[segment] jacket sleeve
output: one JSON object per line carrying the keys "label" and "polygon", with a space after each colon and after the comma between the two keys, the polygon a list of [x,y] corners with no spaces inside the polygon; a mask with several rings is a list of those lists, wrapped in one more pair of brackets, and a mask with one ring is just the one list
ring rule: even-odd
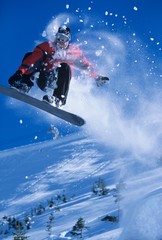
{"label": "jacket sleeve", "polygon": [[77,67],[81,70],[82,70],[88,75],[93,78],[96,78],[98,75],[97,71],[95,69],[90,61],[88,61],[88,60],[85,56],[80,48],[76,48],[78,49],[75,49],[76,54],[77,52],[77,57],[74,62],[75,66]]}
{"label": "jacket sleeve", "polygon": [[81,69],[85,70],[90,77],[95,78],[99,75],[98,74],[94,67],[93,68],[92,62],[91,64],[83,54],[82,56],[82,60],[80,62]]}
{"label": "jacket sleeve", "polygon": [[23,74],[30,74],[34,72],[41,64],[44,59],[45,59],[48,54],[48,53],[50,50],[50,48],[48,42],[43,42],[45,43],[40,44],[37,46],[35,48],[31,54],[23,60],[21,66],[20,65],[19,69]]}

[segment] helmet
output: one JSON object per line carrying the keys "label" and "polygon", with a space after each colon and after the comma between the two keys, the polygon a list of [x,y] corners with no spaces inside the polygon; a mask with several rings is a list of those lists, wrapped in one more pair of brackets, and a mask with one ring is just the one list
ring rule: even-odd
{"label": "helmet", "polygon": [[70,37],[70,28],[65,25],[64,25],[60,27],[59,26],[58,33],[61,33],[66,35]]}
{"label": "helmet", "polygon": [[56,42],[57,46],[63,49],[67,48],[69,44],[70,39],[71,41],[70,28],[64,25],[60,27],[59,27],[58,31],[56,35]]}

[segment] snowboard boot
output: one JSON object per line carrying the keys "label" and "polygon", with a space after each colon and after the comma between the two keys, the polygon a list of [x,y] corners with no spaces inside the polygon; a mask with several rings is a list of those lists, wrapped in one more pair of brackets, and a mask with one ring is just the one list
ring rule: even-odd
{"label": "snowboard boot", "polygon": [[59,108],[63,105],[61,100],[59,98],[52,96],[47,95],[43,96],[43,101],[44,101],[48,103],[55,106],[55,107]]}
{"label": "snowboard boot", "polygon": [[58,108],[60,108],[63,104],[61,100],[59,98],[55,97],[55,106]]}
{"label": "snowboard boot", "polygon": [[30,90],[32,88],[25,83],[22,83],[20,86],[19,91],[23,93],[28,93]]}
{"label": "snowboard boot", "polygon": [[12,88],[13,88],[23,93],[28,93],[30,90],[32,88],[25,83],[20,82],[22,81],[15,81],[14,83],[10,85],[11,87]]}
{"label": "snowboard boot", "polygon": [[46,95],[44,96],[43,97],[43,101],[44,101],[52,105],[53,105],[54,101],[54,97],[52,96]]}

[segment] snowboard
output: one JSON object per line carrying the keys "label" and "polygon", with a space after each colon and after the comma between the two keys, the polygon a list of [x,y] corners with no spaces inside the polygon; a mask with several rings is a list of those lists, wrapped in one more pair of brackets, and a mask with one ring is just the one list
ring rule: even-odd
{"label": "snowboard", "polygon": [[0,84],[0,93],[2,94],[10,97],[16,99],[33,106],[44,111],[49,113],[65,121],[77,126],[81,126],[85,124],[85,120],[79,116],[70,112],[68,112],[66,111],[53,106],[43,101],[26,94],[23,93],[13,88],[9,88],[4,86]]}

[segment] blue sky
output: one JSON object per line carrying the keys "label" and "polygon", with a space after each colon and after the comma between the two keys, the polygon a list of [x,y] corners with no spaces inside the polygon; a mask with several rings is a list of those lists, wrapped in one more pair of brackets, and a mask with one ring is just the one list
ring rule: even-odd
{"label": "blue sky", "polygon": [[[8,79],[17,69],[25,52],[30,51],[35,47],[35,41],[44,41],[41,34],[51,20],[61,13],[64,13],[78,17],[78,22],[70,24],[72,31],[72,39],[75,40],[75,36],[79,27],[81,28],[81,32],[84,31],[84,25],[82,25],[79,19],[85,20],[87,15],[89,19],[89,23],[94,21],[95,30],[96,29],[100,28],[100,30],[112,32],[117,34],[121,33],[122,34],[135,33],[137,37],[141,39],[145,44],[149,46],[148,50],[150,55],[154,61],[158,61],[158,65],[161,60],[162,29],[160,28],[161,20],[161,10],[162,4],[161,0],[111,0],[107,1],[103,0],[86,1],[64,0],[58,1],[50,0],[46,1],[38,0],[34,1],[30,0],[22,2],[18,0],[13,1],[3,0],[0,4],[1,45],[0,46],[1,57],[0,62],[1,69],[0,74],[1,84],[8,86]],[[1,105],[1,126],[0,149],[9,148],[7,147],[30,143],[47,139],[50,136],[46,133],[50,123],[42,119],[39,123],[35,120],[37,116],[34,111],[30,111],[29,115],[25,114],[22,110],[10,107],[9,109],[5,102],[7,98],[1,95],[0,97]],[[57,125],[62,134],[68,133],[74,131],[80,131],[75,128],[62,123],[57,123]],[[162,74],[159,69],[157,71],[159,76]],[[108,26],[105,26],[105,22],[109,22]],[[20,124],[20,120],[23,120],[23,124]],[[37,140],[33,136],[39,136]],[[100,20],[99,24],[95,23],[95,22]],[[24,110],[26,109],[26,105],[24,105]]]}

